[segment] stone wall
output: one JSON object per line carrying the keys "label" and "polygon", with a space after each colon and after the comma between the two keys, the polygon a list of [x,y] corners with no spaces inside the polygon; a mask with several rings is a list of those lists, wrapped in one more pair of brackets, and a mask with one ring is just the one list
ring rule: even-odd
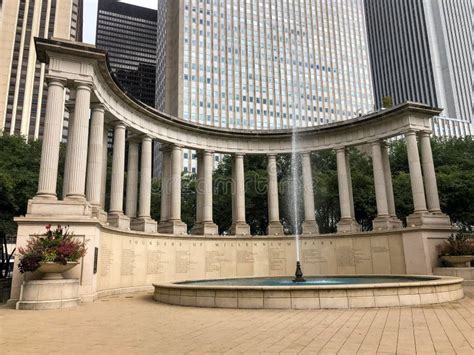
{"label": "stone wall", "polygon": [[[103,226],[97,219],[85,219],[76,221],[56,220],[54,224],[68,224],[77,237],[86,239],[88,252],[79,265],[64,275],[68,278],[77,278],[80,282],[81,301],[91,301],[102,295],[149,289],[154,282],[246,276],[292,276],[295,271],[295,242],[292,236],[274,237],[234,237],[172,236],[120,230]],[[432,270],[437,264],[434,246],[449,235],[449,230],[441,229],[405,228],[400,230],[323,235],[301,238],[301,256],[304,275],[357,274],[432,274]],[[42,219],[22,218],[16,219],[19,225],[17,247],[25,245],[30,235],[43,232],[45,223]],[[40,278],[40,273],[19,274],[16,259],[10,303],[14,303],[19,297],[23,279],[30,280]],[[97,260],[94,256],[97,247]]]}
{"label": "stone wall", "polygon": [[[150,236],[104,230],[101,235],[97,281],[98,292],[110,289],[136,287],[164,281],[250,276],[270,276],[293,275],[295,271],[295,243],[292,237],[265,237],[243,238],[227,237],[207,238],[190,236],[180,237]],[[401,233],[394,232],[375,235],[367,235],[315,237],[303,237],[301,243],[301,252],[304,275],[334,274],[405,274],[406,271]]]}

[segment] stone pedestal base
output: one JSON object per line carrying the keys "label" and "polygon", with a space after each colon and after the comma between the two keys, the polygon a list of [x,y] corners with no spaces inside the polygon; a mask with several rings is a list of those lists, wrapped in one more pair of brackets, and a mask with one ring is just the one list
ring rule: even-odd
{"label": "stone pedestal base", "polygon": [[39,196],[28,200],[27,215],[50,216],[58,217],[59,216],[92,216],[92,207],[88,202],[82,199],[74,199],[58,200],[55,198],[47,198]]}
{"label": "stone pedestal base", "polygon": [[186,235],[187,233],[187,225],[183,222],[180,220],[174,220],[170,221],[162,222],[159,223],[157,228],[159,233],[171,234],[176,235]]}
{"label": "stone pedestal base", "polygon": [[420,226],[429,227],[450,226],[451,224],[449,217],[443,213],[418,212],[412,214],[407,217],[407,227],[416,227]]}
{"label": "stone pedestal base", "polygon": [[123,212],[110,212],[108,215],[107,222],[108,220],[109,225],[117,228],[122,229],[129,230],[130,228],[130,218],[122,213]]}
{"label": "stone pedestal base", "polygon": [[231,225],[230,234],[233,235],[250,235],[250,227],[247,223],[243,222],[236,222],[238,223],[234,223]]}
{"label": "stone pedestal base", "polygon": [[272,221],[274,222],[270,222],[267,227],[267,235],[284,235],[283,227],[281,223],[282,222],[276,221]]}
{"label": "stone pedestal base", "polygon": [[360,232],[361,230],[361,226],[353,219],[341,219],[337,224],[337,232],[339,233],[343,233]]}
{"label": "stone pedestal base", "polygon": [[319,229],[317,224],[316,221],[304,221],[302,225],[302,234],[305,235],[318,235],[319,233]]}
{"label": "stone pedestal base", "polygon": [[196,223],[193,227],[191,231],[191,234],[196,235],[218,235],[218,229],[217,225],[212,222],[206,221],[208,222],[202,222]]}
{"label": "stone pedestal base", "polygon": [[146,232],[153,233],[157,231],[157,222],[154,220],[150,218],[137,218],[131,220],[130,228],[133,230]]}
{"label": "stone pedestal base", "polygon": [[107,212],[105,212],[102,208],[95,206],[93,206],[92,209],[92,216],[96,218],[102,223],[106,223],[107,221]]}
{"label": "stone pedestal base", "polygon": [[16,304],[16,309],[25,310],[41,310],[67,308],[78,306],[80,301],[79,294],[79,280],[75,279],[60,279],[58,280],[35,280],[23,282],[20,293],[20,299]]}
{"label": "stone pedestal base", "polygon": [[386,230],[402,228],[402,222],[398,219],[394,217],[388,216],[377,216],[373,221],[373,229],[374,231],[381,230]]}

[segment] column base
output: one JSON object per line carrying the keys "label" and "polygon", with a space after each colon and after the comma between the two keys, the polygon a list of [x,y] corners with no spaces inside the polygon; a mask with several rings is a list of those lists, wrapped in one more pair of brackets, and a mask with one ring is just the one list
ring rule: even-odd
{"label": "column base", "polygon": [[451,222],[449,217],[445,214],[440,212],[436,213],[432,213],[427,211],[421,212],[416,212],[412,214],[407,217],[407,227],[417,227],[422,226],[427,227],[431,226],[435,227],[444,226],[451,226]]}
{"label": "column base", "polygon": [[132,219],[130,223],[130,228],[133,230],[146,232],[151,233],[155,233],[157,230],[157,222],[151,218],[149,217],[138,217],[140,218]]}
{"label": "column base", "polygon": [[58,280],[35,280],[22,282],[21,291],[21,298],[16,304],[16,309],[25,310],[39,310],[54,309],[69,308],[78,306],[80,301],[79,294],[79,280],[75,279],[62,279]]}
{"label": "column base", "polygon": [[348,233],[359,232],[361,231],[361,227],[357,222],[356,220],[351,218],[346,218],[348,219],[341,219],[337,224],[337,232],[340,233]]}
{"label": "column base", "polygon": [[66,200],[59,200],[52,198],[40,196],[36,196],[28,201],[27,215],[44,216],[92,216],[92,207],[86,200],[74,200],[70,199]]}
{"label": "column base", "polygon": [[129,230],[130,228],[130,218],[127,216],[122,213],[124,212],[109,212],[108,215],[107,222],[108,222],[110,226],[115,227],[121,229]]}
{"label": "column base", "polygon": [[284,235],[283,227],[280,221],[274,221],[269,223],[267,227],[267,235]]}
{"label": "column base", "polygon": [[196,235],[218,235],[218,229],[217,225],[210,221],[205,221],[207,222],[200,222],[195,224],[191,230],[191,234]]}
{"label": "column base", "polygon": [[317,221],[304,221],[302,224],[302,234],[305,235],[319,235],[319,228],[316,222]]}
{"label": "column base", "polygon": [[243,222],[236,222],[231,225],[230,231],[230,235],[250,235],[250,227],[247,223]]}
{"label": "column base", "polygon": [[377,216],[372,222],[374,231],[381,230],[386,230],[402,228],[402,223],[398,218],[390,216]]}
{"label": "column base", "polygon": [[180,220],[169,220],[171,221],[160,222],[157,227],[158,232],[161,233],[177,235],[186,235],[187,233],[187,225],[183,222]]}
{"label": "column base", "polygon": [[93,206],[92,207],[92,217],[94,217],[98,219],[101,223],[106,223],[107,221],[107,212],[104,211],[101,207]]}

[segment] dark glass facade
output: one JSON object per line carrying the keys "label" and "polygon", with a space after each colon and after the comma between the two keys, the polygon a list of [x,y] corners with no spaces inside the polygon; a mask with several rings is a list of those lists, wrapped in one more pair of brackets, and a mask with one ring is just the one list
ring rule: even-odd
{"label": "dark glass facade", "polygon": [[108,51],[109,62],[113,73],[125,92],[137,99],[150,106],[155,107],[156,50],[157,36],[156,32],[157,20],[157,11],[120,2],[116,0],[99,0],[97,21],[96,42],[97,47]]}

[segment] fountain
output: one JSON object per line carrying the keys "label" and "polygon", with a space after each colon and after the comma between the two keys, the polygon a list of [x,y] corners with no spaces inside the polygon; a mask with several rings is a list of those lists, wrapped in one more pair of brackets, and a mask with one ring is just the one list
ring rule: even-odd
{"label": "fountain", "polygon": [[357,308],[416,305],[448,302],[463,298],[462,279],[450,277],[403,275],[344,275],[312,276],[304,278],[301,263],[299,219],[298,159],[299,154],[296,123],[293,119],[291,160],[292,185],[291,203],[294,213],[293,217],[295,240],[296,269],[294,278],[284,277],[250,277],[198,280],[154,284],[155,290],[154,299],[159,302],[176,305],[221,308],[282,308],[305,309],[330,308]]}

